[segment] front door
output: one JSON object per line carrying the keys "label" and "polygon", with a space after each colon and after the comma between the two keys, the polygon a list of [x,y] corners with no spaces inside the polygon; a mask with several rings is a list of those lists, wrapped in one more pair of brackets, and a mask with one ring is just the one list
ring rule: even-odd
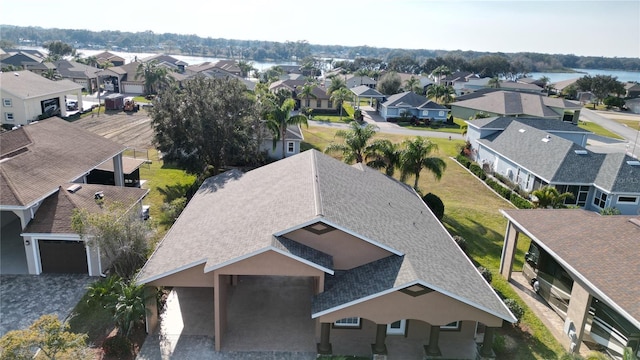
{"label": "front door", "polygon": [[387,335],[403,335],[405,334],[406,326],[406,321],[404,318],[403,320],[399,320],[390,324],[387,325]]}

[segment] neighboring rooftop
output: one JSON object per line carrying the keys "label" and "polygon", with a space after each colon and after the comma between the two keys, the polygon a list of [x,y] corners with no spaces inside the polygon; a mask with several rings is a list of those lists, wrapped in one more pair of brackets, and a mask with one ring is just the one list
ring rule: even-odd
{"label": "neighboring rooftop", "polygon": [[27,70],[12,72],[4,72],[0,73],[0,82],[2,85],[2,91],[13,95],[19,98],[24,99],[34,98],[64,92],[78,92],[82,89],[81,85],[68,80],[53,81]]}
{"label": "neighboring rooftop", "polygon": [[501,90],[494,91],[476,92],[459,97],[460,100],[450,104],[453,106],[463,107],[507,116],[514,115],[522,115],[545,118],[557,118],[562,115],[551,108],[577,110],[582,108],[581,104],[558,98],[554,98],[536,94]]}

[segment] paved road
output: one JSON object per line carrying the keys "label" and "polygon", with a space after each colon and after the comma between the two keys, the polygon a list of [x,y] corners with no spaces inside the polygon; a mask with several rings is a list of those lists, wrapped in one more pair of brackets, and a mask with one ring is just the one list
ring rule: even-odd
{"label": "paved road", "polygon": [[581,120],[590,121],[599,125],[606,129],[619,135],[625,139],[623,142],[601,137],[596,135],[590,137],[588,149],[595,152],[611,153],[612,152],[625,152],[637,158],[640,157],[640,131],[625,126],[602,115],[595,111],[584,108],[581,111]]}

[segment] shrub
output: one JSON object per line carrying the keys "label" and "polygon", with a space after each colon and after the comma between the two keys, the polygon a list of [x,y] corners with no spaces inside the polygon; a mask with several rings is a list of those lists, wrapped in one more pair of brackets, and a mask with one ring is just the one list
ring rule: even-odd
{"label": "shrub", "polygon": [[461,164],[467,168],[469,168],[471,163],[471,159],[470,161],[465,155],[461,154],[460,154],[456,156],[456,160]]}
{"label": "shrub", "polygon": [[444,213],[445,207],[441,199],[437,196],[431,193],[428,193],[422,198],[423,200],[431,210],[438,219],[438,220],[442,220]]}
{"label": "shrub", "polygon": [[105,355],[120,358],[128,356],[132,353],[132,343],[127,337],[117,335],[106,339],[103,343],[102,348],[105,353]]}
{"label": "shrub", "polygon": [[160,222],[161,224],[170,225],[174,223],[185,207],[187,203],[187,197],[180,197],[175,199],[174,198],[171,202],[162,204],[162,210]]}
{"label": "shrub", "polygon": [[493,340],[493,350],[494,350],[496,354],[503,354],[506,350],[506,341],[503,335],[496,335]]}
{"label": "shrub", "polygon": [[505,304],[516,318],[516,325],[519,324],[522,319],[524,315],[524,309],[513,299],[508,298],[504,300]]}
{"label": "shrub", "polygon": [[533,208],[533,205],[527,200],[516,194],[511,194],[510,200],[517,208],[522,209],[529,209]]}
{"label": "shrub", "polygon": [[466,246],[466,241],[463,237],[458,235],[454,235],[453,238],[456,243],[465,254],[467,249]]}
{"label": "shrub", "polygon": [[480,266],[479,268],[478,266],[478,270],[483,277],[487,282],[487,283],[491,284],[492,280],[492,274],[490,270],[484,267]]}
{"label": "shrub", "polygon": [[484,181],[486,179],[486,175],[485,173],[480,166],[476,163],[471,163],[468,168],[469,168],[470,171],[479,178]]}

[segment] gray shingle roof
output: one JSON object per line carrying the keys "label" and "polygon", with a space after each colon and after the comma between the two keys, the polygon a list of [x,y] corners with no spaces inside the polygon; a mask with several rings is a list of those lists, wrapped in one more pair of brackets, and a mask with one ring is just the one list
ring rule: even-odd
{"label": "gray shingle roof", "polygon": [[316,264],[329,270],[333,270],[333,260],[332,256],[295,241],[294,241],[282,236],[273,236],[272,246],[283,251]]}
{"label": "gray shingle roof", "polygon": [[2,90],[14,95],[22,99],[26,99],[54,94],[58,94],[66,92],[76,92],[81,90],[82,86],[67,80],[55,81],[50,80],[40,75],[24,70],[25,71],[9,72],[0,73],[0,82],[2,85]]}
{"label": "gray shingle roof", "polygon": [[[514,221],[548,249],[560,257],[567,264],[605,295],[634,318],[636,326],[640,326],[640,283],[637,270],[640,269],[640,257],[637,252],[640,247],[640,217],[625,215],[602,216],[594,212],[578,209],[538,209],[534,210],[502,210],[506,217]],[[629,220],[635,218],[635,224]],[[596,296],[603,300],[603,296]]]}
{"label": "gray shingle roof", "polygon": [[[112,141],[83,129],[78,126],[56,117],[54,117],[0,134],[0,153],[6,158],[0,164],[1,181],[0,204],[7,205],[25,206],[40,199],[56,190],[60,184],[75,180],[87,172],[125,150],[125,147]],[[10,146],[5,150],[5,144]],[[14,136],[19,139],[13,141]]]}
{"label": "gray shingle roof", "polygon": [[490,91],[480,94],[473,94],[467,97],[467,100],[456,101],[451,105],[508,116],[511,115],[524,115],[538,117],[553,117],[558,118],[562,116],[551,109],[554,108],[577,110],[581,108],[581,105],[563,99],[546,97],[542,95],[509,91]]}
{"label": "gray shingle roof", "polygon": [[366,85],[361,85],[350,89],[356,96],[367,97],[384,97],[384,95],[377,91],[378,90],[373,89]]}
{"label": "gray shingle roof", "polygon": [[632,165],[627,162],[637,160],[627,155],[619,153],[606,154],[599,172],[595,180],[595,184],[610,192],[633,193],[640,193],[640,165]]}
{"label": "gray shingle roof", "polygon": [[446,107],[436,103],[423,96],[417,94],[411,91],[401,93],[392,95],[387,98],[387,100],[382,105],[386,107],[390,107],[407,106],[415,108],[430,109],[446,109]]}
{"label": "gray shingle roof", "polygon": [[591,132],[582,129],[574,124],[556,119],[513,117],[492,117],[490,118],[484,118],[466,121],[472,127],[484,129],[504,129],[513,122],[516,121],[540,130],[551,132],[569,132],[590,134]]}
{"label": "gray shingle roof", "polygon": [[[369,277],[388,280],[377,283],[374,288],[368,286],[369,281],[354,289],[356,296],[393,289],[398,286],[418,281],[445,294],[482,309],[504,319],[511,320],[512,316],[466,256],[416,193],[408,186],[362,164],[350,166],[314,150],[310,150],[245,173],[231,171],[206,180],[162,241],[139,275],[138,282],[149,282],[196,263],[206,261],[205,271],[212,270],[273,246],[273,236],[319,220],[339,229],[347,229],[351,234],[400,254],[377,263],[365,265]],[[342,304],[348,299],[330,297],[320,301],[322,309]],[[394,278],[390,279],[389,270],[379,264],[388,262],[396,264],[399,257],[402,263]],[[354,278],[364,277],[362,270],[351,269]]]}

